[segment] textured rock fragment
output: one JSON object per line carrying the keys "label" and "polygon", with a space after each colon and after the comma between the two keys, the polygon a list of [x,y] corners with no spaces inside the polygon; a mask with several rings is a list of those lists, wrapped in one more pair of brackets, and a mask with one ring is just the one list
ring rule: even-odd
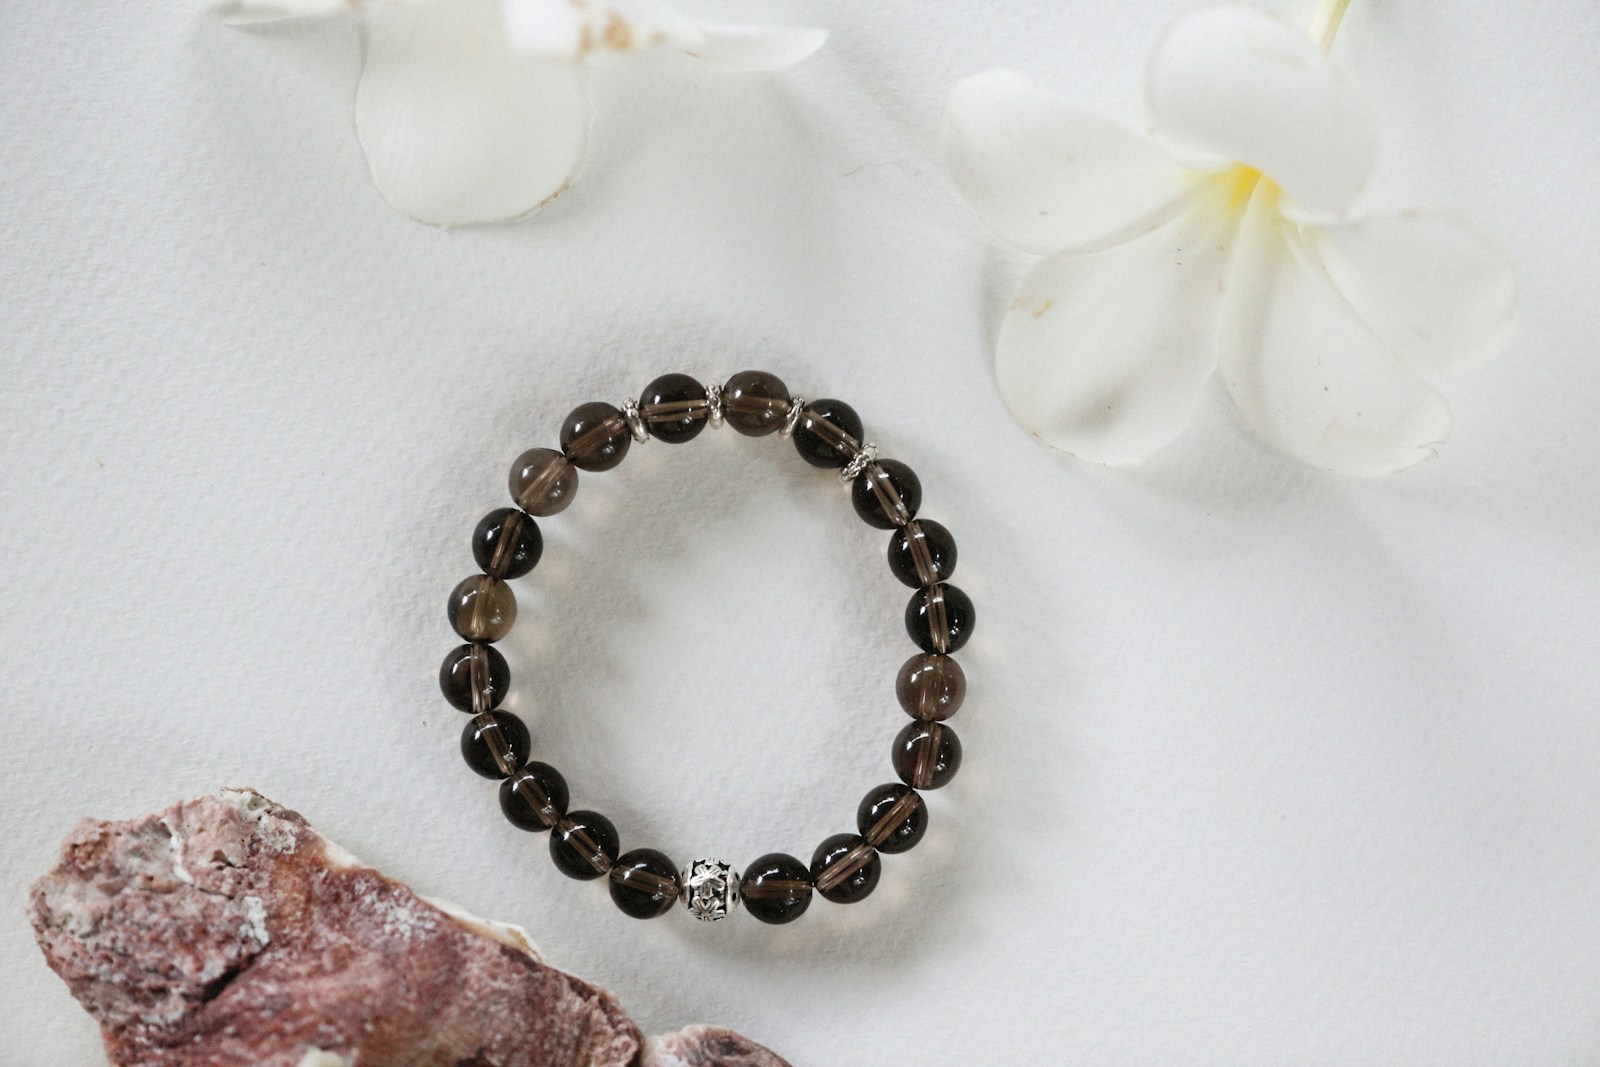
{"label": "textured rock fragment", "polygon": [[181,802],[160,814],[119,822],[83,822],[68,836],[57,867],[33,885],[30,917],[49,964],[101,1025],[108,1057],[116,1067],[587,1067],[785,1067],[782,1059],[726,1029],[697,1026],[647,1042],[609,993],[545,964],[518,928],[480,920],[417,896],[407,887],[358,862],[316,833],[302,817],[249,790]]}

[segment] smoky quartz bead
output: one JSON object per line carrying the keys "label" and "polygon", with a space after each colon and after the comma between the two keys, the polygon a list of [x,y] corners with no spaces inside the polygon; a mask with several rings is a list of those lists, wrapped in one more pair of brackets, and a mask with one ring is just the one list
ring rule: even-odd
{"label": "smoky quartz bead", "polygon": [[499,790],[499,804],[504,815],[513,825],[531,832],[543,832],[555,826],[566,813],[569,801],[568,786],[563,776],[554,768],[542,762],[529,762],[501,783]]}
{"label": "smoky quartz bead", "polygon": [[813,889],[810,871],[798,858],[782,853],[769,853],[758,858],[745,870],[741,883],[741,896],[745,910],[761,922],[775,925],[789,923],[800,917],[810,905]]}
{"label": "smoky quartz bead", "polygon": [[899,581],[913,588],[928,586],[947,581],[955,569],[957,558],[957,548],[952,535],[942,524],[926,519],[917,519],[891,534],[887,556],[890,570]]}
{"label": "smoky quartz bead", "polygon": [[509,668],[503,656],[492,646],[468,643],[457,647],[446,656],[439,670],[439,683],[444,696],[451,705],[464,712],[475,713],[493,710],[502,702],[510,684]]}
{"label": "smoky quartz bead", "polygon": [[889,458],[871,463],[854,480],[851,487],[852,505],[859,516],[870,525],[882,529],[894,529],[903,526],[914,518],[921,504],[922,494],[920,479],[906,464]]}
{"label": "smoky quartz bead", "polygon": [[532,517],[517,509],[503,508],[489,513],[479,523],[473,532],[472,547],[475,560],[485,573],[493,577],[510,579],[524,576],[537,565],[543,550],[543,538],[537,523]]}
{"label": "smoky quartz bead", "polygon": [[517,609],[514,593],[504,580],[487,575],[475,575],[460,582],[451,593],[447,606],[448,620],[457,633],[468,641],[491,643],[503,638],[510,630],[516,619]]}
{"label": "smoky quartz bead", "polygon": [[924,653],[912,657],[901,667],[896,679],[896,695],[901,706],[912,718],[923,721],[941,721],[949,718],[961,708],[966,692],[964,670],[950,656]]}
{"label": "smoky quartz bead", "polygon": [[723,388],[723,404],[726,423],[745,436],[764,436],[782,428],[786,419],[791,399],[789,391],[781,379],[770,373],[746,370],[731,376]]}
{"label": "smoky quartz bead", "polygon": [[578,471],[561,452],[545,448],[534,448],[525,452],[513,463],[508,480],[510,495],[517,506],[532,516],[546,517],[561,512],[570,504],[577,490],[579,481]]}
{"label": "smoky quartz bead", "polygon": [[905,625],[913,641],[927,653],[947,653],[959,650],[969,639],[975,620],[975,608],[965,593],[953,585],[937,584],[918,591],[910,599],[905,614]]}
{"label": "smoky quartz bead", "polygon": [[862,422],[854,409],[842,401],[834,399],[820,399],[808,403],[799,415],[792,438],[797,451],[808,464],[823,468],[840,468],[846,466],[860,449],[863,436]]}
{"label": "smoky quartz bead", "polygon": [[702,432],[707,424],[710,408],[707,390],[701,383],[688,375],[674,373],[659,376],[647,386],[638,401],[640,414],[650,435],[658,440],[669,443],[687,442]]}
{"label": "smoky quartz bead", "polygon": [[632,438],[631,431],[622,412],[614,406],[603,402],[588,402],[572,410],[562,426],[559,437],[563,452],[571,463],[582,470],[594,472],[611,470],[620,464],[627,454]]}
{"label": "smoky quartz bead", "polygon": [[899,783],[887,783],[872,790],[862,799],[857,812],[857,827],[863,839],[880,853],[895,854],[908,851],[922,839],[928,824],[927,808],[920,795],[906,785]]}
{"label": "smoky quartz bead", "polygon": [[609,892],[617,907],[631,917],[645,919],[659,916],[670,910],[680,895],[679,877],[676,866],[665,854],[650,848],[633,849],[618,858],[609,870]]}
{"label": "smoky quartz bead", "polygon": [[851,834],[838,834],[825,839],[813,854],[810,871],[816,892],[833,903],[853,903],[869,896],[878,882],[881,871],[881,861],[877,853],[862,837]]}
{"label": "smoky quartz bead", "polygon": [[581,810],[565,815],[553,829],[549,843],[552,860],[564,874],[579,880],[592,880],[608,873],[618,856],[619,841],[616,829],[609,819],[597,812]]}
{"label": "smoky quartz bead", "polygon": [[492,779],[503,779],[509,777],[526,762],[531,750],[530,736],[526,725],[515,715],[501,710],[477,714],[464,727],[460,740],[461,753],[468,765],[481,776]]}
{"label": "smoky quartz bead", "polygon": [[914,788],[927,790],[941,788],[954,777],[961,764],[962,751],[959,739],[952,728],[941,722],[913,722],[904,727],[894,739],[891,755],[894,770],[904,783]]}

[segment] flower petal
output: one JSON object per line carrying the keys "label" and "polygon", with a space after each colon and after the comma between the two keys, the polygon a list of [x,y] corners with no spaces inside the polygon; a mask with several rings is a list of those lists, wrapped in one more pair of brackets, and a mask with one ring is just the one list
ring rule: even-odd
{"label": "flower petal", "polygon": [[732,72],[748,72],[778,70],[796,64],[816,52],[827,41],[828,31],[820,28],[799,26],[764,27],[723,26],[701,23],[702,41],[684,49],[714,69]]}
{"label": "flower petal", "polygon": [[1236,160],[1265,172],[1301,207],[1313,213],[1339,213],[1361,192],[1378,162],[1379,131],[1376,107],[1345,68],[1323,53],[1304,31],[1267,12],[1240,7],[1203,8],[1175,23],[1158,44],[1147,71],[1147,99],[1161,134],[1189,151]]}
{"label": "flower petal", "polygon": [[1233,257],[1218,333],[1221,376],[1242,413],[1264,441],[1310,464],[1346,475],[1371,476],[1395,472],[1430,457],[1452,428],[1452,418],[1446,402],[1359,319],[1300,236],[1299,227],[1276,212],[1273,191],[1259,188],[1248,209]]}
{"label": "flower petal", "polygon": [[1468,214],[1453,210],[1412,211],[1366,218],[1305,231],[1312,247],[1343,295],[1372,330],[1423,374],[1444,374],[1478,365],[1500,352],[1510,336],[1519,302],[1519,283],[1507,250]]}
{"label": "flower petal", "polygon": [[1004,239],[1040,253],[1080,249],[1119,236],[1148,232],[1164,218],[1170,205],[1193,187],[1198,175],[1172,161],[1147,138],[1117,124],[1078,109],[1019,74],[1001,69],[959,82],[946,99],[943,121],[943,151],[953,182],[978,215]]}
{"label": "flower petal", "polygon": [[1100,251],[1075,255],[1062,253],[1042,260],[1026,277],[1004,321],[997,348],[996,373],[1002,396],[1019,422],[1046,443],[1099,463],[1138,464],[1186,428],[1200,393],[1216,364],[1215,322],[1231,227],[1224,213],[1208,199],[1147,234]]}
{"label": "flower petal", "polygon": [[320,17],[348,11],[352,8],[348,0],[193,0],[193,6],[199,12],[211,15],[230,25],[256,25],[298,18]]}
{"label": "flower petal", "polygon": [[413,7],[390,6],[369,11],[366,62],[356,99],[356,129],[377,187],[395,208],[420,221],[441,225],[504,221],[527,215],[565,190],[582,164],[589,120],[586,74],[580,67],[542,62],[510,53],[497,0],[456,0]]}
{"label": "flower petal", "polygon": [[601,3],[566,0],[502,0],[505,24],[513,50],[534,57],[562,61],[577,61],[601,54],[620,54],[663,45],[692,49],[705,39],[700,25],[660,0],[611,0]]}

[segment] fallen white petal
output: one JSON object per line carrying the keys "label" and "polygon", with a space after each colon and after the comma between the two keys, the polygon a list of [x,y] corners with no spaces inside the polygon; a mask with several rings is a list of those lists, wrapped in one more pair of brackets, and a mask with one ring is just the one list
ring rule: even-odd
{"label": "fallen white petal", "polygon": [[1046,443],[1089,460],[1116,465],[1139,463],[1186,428],[1202,388],[1215,367],[1215,325],[1231,227],[1210,189],[1205,201],[1144,236],[1100,251],[1044,258],[1026,277],[1004,321],[997,346],[996,373],[1001,394],[1019,422]]}
{"label": "fallen white petal", "polygon": [[1220,375],[1242,413],[1265,442],[1312,465],[1347,475],[1374,476],[1401,470],[1432,456],[1451,429],[1452,419],[1445,401],[1359,319],[1301,239],[1297,225],[1276,212],[1271,192],[1259,189],[1248,208],[1231,264],[1218,334]]}
{"label": "fallen white petal", "polygon": [[691,49],[702,43],[705,35],[698,24],[660,0],[609,0],[603,3],[568,0],[502,0],[506,30],[512,50],[537,58],[572,62],[603,54],[619,54],[665,45]]}
{"label": "fallen white petal", "polygon": [[416,7],[387,7],[369,11],[366,62],[356,99],[356,128],[376,185],[394,207],[419,221],[442,225],[505,221],[529,214],[565,190],[582,164],[589,122],[586,74],[582,67],[538,61],[509,52],[498,0],[453,0]]}
{"label": "fallen white petal", "polygon": [[1177,21],[1158,43],[1147,72],[1147,98],[1161,135],[1172,143],[1207,159],[1222,155],[1266,172],[1301,209],[1323,215],[1341,212],[1362,191],[1378,160],[1379,126],[1375,105],[1345,68],[1323,53],[1302,29],[1266,12],[1242,7],[1204,8]]}
{"label": "fallen white petal", "polygon": [[230,25],[253,25],[299,18],[319,17],[350,11],[353,5],[347,0],[193,0],[193,6],[197,11],[211,15]]}
{"label": "fallen white petal", "polygon": [[1483,363],[1504,348],[1514,325],[1519,298],[1519,284],[1509,254],[1499,241],[1465,212],[1453,210],[1412,210],[1307,230],[1306,235],[1336,285],[1365,322],[1416,369],[1429,375],[1446,374]]}
{"label": "fallen white petal", "polygon": [[731,72],[771,71],[794,65],[815,53],[827,41],[828,31],[820,28],[799,26],[764,27],[721,26],[701,23],[702,40],[684,50],[714,69]]}

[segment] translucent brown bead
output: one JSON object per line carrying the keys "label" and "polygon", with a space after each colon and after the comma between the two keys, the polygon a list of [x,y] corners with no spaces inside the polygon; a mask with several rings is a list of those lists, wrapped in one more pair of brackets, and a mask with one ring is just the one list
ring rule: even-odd
{"label": "translucent brown bead", "polygon": [[854,480],[851,487],[852,505],[859,516],[870,525],[882,529],[893,529],[903,526],[914,518],[921,504],[922,490],[919,477],[905,464],[889,458],[871,463]]}
{"label": "translucent brown bead", "polygon": [[783,924],[794,921],[807,910],[812,899],[813,889],[810,871],[799,859],[783,853],[770,853],[760,857],[745,870],[740,886],[740,896],[746,910],[759,921],[771,924]]}
{"label": "translucent brown bead", "polygon": [[797,451],[808,464],[824,468],[842,468],[860,451],[863,434],[862,422],[854,409],[842,401],[834,399],[820,399],[808,403],[799,416],[792,438]]}
{"label": "translucent brown bead", "polygon": [[947,581],[956,567],[957,551],[953,537],[942,524],[926,519],[916,519],[891,535],[887,557],[891,572],[904,584],[914,588],[928,586]]}
{"label": "translucent brown bead", "polygon": [[947,653],[959,650],[968,640],[975,622],[975,609],[967,595],[954,585],[938,584],[914,593],[906,608],[905,625],[913,641],[927,653]]}
{"label": "translucent brown bead", "polygon": [[519,508],[531,515],[542,517],[559,513],[571,503],[579,484],[579,472],[561,452],[545,448],[535,448],[525,452],[513,463],[509,478],[510,495]]}
{"label": "translucent brown bead", "polygon": [[560,432],[561,449],[573,465],[583,470],[595,472],[613,469],[625,458],[632,440],[631,431],[621,411],[612,405],[602,402],[588,402],[574,409],[564,422]]}
{"label": "translucent brown bead", "polygon": [[485,573],[495,577],[511,579],[524,576],[536,566],[542,554],[543,540],[538,524],[532,517],[517,509],[503,508],[491,512],[480,521],[473,533],[472,548],[475,560]]}
{"label": "translucent brown bead", "polygon": [[660,916],[671,908],[680,895],[681,887],[676,866],[669,857],[653,848],[633,849],[618,858],[609,870],[609,888],[611,897],[621,911],[632,917],[646,919]]}
{"label": "translucent brown bead", "polygon": [[517,611],[515,596],[505,581],[486,575],[475,575],[460,582],[451,592],[447,607],[449,623],[466,641],[491,643],[505,637],[515,622]]}
{"label": "translucent brown bead", "polygon": [[569,800],[568,786],[563,777],[556,769],[542,762],[530,762],[500,783],[499,804],[504,815],[512,824],[531,832],[541,832],[554,827],[566,813]]}
{"label": "translucent brown bead", "polygon": [[902,729],[894,740],[891,757],[894,770],[904,783],[915,788],[924,790],[941,788],[954,777],[961,764],[962,752],[959,740],[952,728],[942,722],[912,722]]}
{"label": "translucent brown bead", "polygon": [[476,715],[464,727],[460,741],[461,752],[468,765],[482,777],[501,780],[511,775],[526,762],[531,750],[529,733],[525,724],[516,716],[504,711],[493,711]]}
{"label": "translucent brown bead", "polygon": [[783,428],[791,400],[789,391],[781,379],[769,373],[747,370],[731,376],[723,389],[723,404],[726,423],[740,433],[747,436],[763,436]]}
{"label": "translucent brown bead", "polygon": [[491,646],[469,643],[457,647],[446,656],[439,670],[439,683],[444,696],[451,705],[465,712],[474,714],[495,709],[502,701],[509,688],[510,680],[509,668],[503,656]]}
{"label": "translucent brown bead", "polygon": [[606,875],[616,861],[619,850],[619,841],[616,829],[609,819],[596,812],[582,810],[567,814],[554,827],[548,844],[553,863],[565,874],[578,880],[592,880]]}
{"label": "translucent brown bead", "polygon": [[691,440],[707,426],[710,407],[706,388],[694,378],[684,374],[672,373],[658,377],[647,386],[638,402],[641,416],[651,436],[666,443],[679,443]]}
{"label": "translucent brown bead", "polygon": [[902,707],[912,718],[923,721],[941,721],[949,718],[961,708],[966,692],[966,682],[963,670],[955,660],[945,655],[924,653],[910,658],[901,668],[896,679],[896,695]]}
{"label": "translucent brown bead", "polygon": [[810,868],[815,891],[826,899],[836,903],[852,903],[867,897],[875,888],[881,872],[881,862],[876,851],[859,835],[839,834],[828,838],[814,852]]}
{"label": "translucent brown bead", "polygon": [[857,809],[857,827],[863,839],[881,853],[896,854],[909,850],[922,839],[928,824],[928,811],[922,799],[912,788],[900,783],[888,783],[875,788],[865,796]]}

